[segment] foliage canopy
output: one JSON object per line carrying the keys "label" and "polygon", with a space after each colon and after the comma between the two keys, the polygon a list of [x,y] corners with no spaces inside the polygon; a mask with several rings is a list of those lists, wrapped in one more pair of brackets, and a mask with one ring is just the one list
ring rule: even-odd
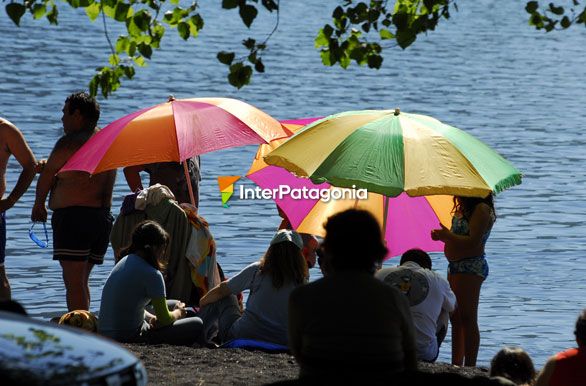
{"label": "foliage canopy", "polygon": [[[366,1],[344,0],[332,11],[332,22],[320,29],[315,40],[315,46],[320,52],[322,63],[327,66],[338,65],[346,69],[353,61],[359,65],[377,69],[383,64],[383,49],[395,46],[405,49],[415,42],[418,35],[434,30],[439,23],[450,18],[450,13],[458,10],[456,0],[374,0]],[[197,0],[187,7],[181,6],[179,0],[61,0],[65,4],[73,8],[83,8],[88,19],[93,22],[100,18],[103,24],[103,30],[111,51],[107,64],[98,68],[89,83],[89,90],[92,95],[97,95],[98,91],[106,98],[120,87],[123,79],[132,79],[135,74],[135,66],[145,66],[156,50],[160,48],[165,32],[173,28],[183,40],[195,39],[204,27],[204,20],[200,13]],[[222,9],[237,9],[242,23],[249,29],[260,11],[275,13],[276,19],[272,32],[260,42],[250,37],[241,41],[248,54],[237,59],[234,51],[222,51],[217,53],[217,60],[228,67],[228,82],[238,88],[249,84],[254,72],[265,72],[262,55],[272,34],[278,29],[279,17],[279,0],[222,0]],[[581,24],[586,26],[586,6],[582,0],[571,0],[568,7],[552,3],[543,6],[537,1],[528,1],[525,6],[530,25],[548,32]],[[28,11],[34,20],[45,18],[52,24],[58,24],[59,11],[57,0],[10,0],[4,11],[17,26]],[[106,21],[113,21],[123,27],[123,32],[111,41]]]}

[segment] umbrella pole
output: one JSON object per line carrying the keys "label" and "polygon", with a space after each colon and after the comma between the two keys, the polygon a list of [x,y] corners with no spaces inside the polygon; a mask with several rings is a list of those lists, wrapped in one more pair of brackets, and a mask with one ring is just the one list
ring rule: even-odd
{"label": "umbrella pole", "polygon": [[384,197],[383,214],[383,240],[386,236],[387,218],[388,213],[389,201],[389,197],[385,195]]}
{"label": "umbrella pole", "polygon": [[186,181],[188,188],[189,195],[191,202],[191,204],[195,206],[195,200],[189,172],[187,164],[187,159],[183,161],[184,170]]}

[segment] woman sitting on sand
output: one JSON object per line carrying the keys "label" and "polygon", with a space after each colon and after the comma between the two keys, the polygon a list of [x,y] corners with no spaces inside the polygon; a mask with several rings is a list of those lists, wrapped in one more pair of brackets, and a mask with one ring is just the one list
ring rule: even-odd
{"label": "woman sitting on sand", "polygon": [[[250,265],[233,277],[217,286],[200,299],[201,309],[200,314],[207,329],[218,321],[218,336],[222,342],[240,338],[247,338],[285,345],[288,341],[287,333],[288,329],[288,299],[292,290],[304,282],[306,269],[306,264],[301,252],[303,245],[302,239],[297,232],[289,230],[279,230],[273,238],[267,251],[260,261]],[[251,290],[243,313],[241,314],[235,294],[247,289]]]}
{"label": "woman sitting on sand", "polygon": [[[191,345],[197,342],[202,342],[203,321],[198,317],[186,318],[185,305],[181,302],[166,299],[165,285],[162,273],[165,253],[170,237],[158,223],[148,220],[137,224],[132,234],[132,244],[122,252],[123,258],[118,262],[106,280],[102,294],[99,321],[99,333],[121,342],[143,342],[157,344]],[[153,305],[155,316],[144,309],[148,303]]]}
{"label": "woman sitting on sand", "polygon": [[456,365],[475,366],[478,352],[480,339],[477,316],[481,285],[488,275],[489,270],[485,255],[485,246],[496,218],[492,194],[484,198],[463,197],[455,196],[451,231],[444,227],[432,231],[431,239],[444,241],[444,254],[449,262],[448,273],[448,280],[457,300],[457,306],[451,318],[452,326],[452,364]]}

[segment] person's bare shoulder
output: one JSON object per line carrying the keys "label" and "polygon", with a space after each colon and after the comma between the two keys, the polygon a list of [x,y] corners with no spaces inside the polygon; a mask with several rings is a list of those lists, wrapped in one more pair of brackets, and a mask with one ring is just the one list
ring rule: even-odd
{"label": "person's bare shoulder", "polygon": [[13,137],[17,136],[22,137],[20,130],[13,124],[9,121],[5,119],[0,117],[0,141],[3,150],[9,151],[7,146]]}
{"label": "person's bare shoulder", "polygon": [[82,131],[80,132],[70,133],[63,136],[56,142],[53,152],[74,152],[77,150],[91,138],[96,131]]}
{"label": "person's bare shoulder", "polygon": [[21,131],[13,124],[6,119],[0,118],[0,149],[9,154],[13,154],[23,165],[31,162],[36,163],[33,155]]}

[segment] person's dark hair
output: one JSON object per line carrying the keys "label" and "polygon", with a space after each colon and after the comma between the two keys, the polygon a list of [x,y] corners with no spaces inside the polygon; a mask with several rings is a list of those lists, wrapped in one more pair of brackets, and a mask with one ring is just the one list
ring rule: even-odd
{"label": "person's dark hair", "polygon": [[350,209],[331,216],[324,225],[326,235],[323,243],[324,251],[328,257],[333,271],[363,271],[374,273],[375,267],[381,264],[388,251],[383,242],[381,230],[378,222],[370,212],[357,209]]}
{"label": "person's dark hair", "polygon": [[306,262],[299,247],[292,242],[288,241],[284,241],[270,246],[260,261],[260,273],[270,275],[273,287],[277,289],[281,288],[285,283],[292,282],[296,285],[302,284],[305,278],[307,269]]}
{"label": "person's dark hair", "polygon": [[79,92],[69,95],[65,101],[68,105],[68,113],[72,114],[78,109],[86,121],[86,125],[85,129],[89,130],[93,130],[96,126],[100,116],[100,107],[96,99],[85,92]]}
{"label": "person's dark hair", "polygon": [[429,255],[424,251],[420,249],[415,248],[407,251],[401,256],[400,265],[401,265],[408,261],[411,261],[416,263],[423,268],[428,269],[432,269],[432,261]]}
{"label": "person's dark hair", "polygon": [[165,261],[159,259],[155,252],[156,249],[162,246],[167,246],[169,242],[169,235],[157,222],[150,220],[146,220],[137,224],[132,233],[132,240],[131,245],[121,251],[120,256],[125,256],[131,254],[140,254],[147,263],[156,269],[163,271],[165,267]]}
{"label": "person's dark hair", "polygon": [[490,376],[500,376],[510,380],[519,385],[532,383],[535,377],[536,373],[533,363],[530,357],[523,349],[516,347],[504,347],[495,355],[491,361],[490,372]]}
{"label": "person's dark hair", "polygon": [[494,195],[490,194],[483,198],[476,197],[472,197],[454,196],[453,201],[454,206],[453,207],[452,212],[457,212],[461,213],[466,220],[470,220],[471,217],[474,210],[478,204],[483,203],[487,204],[491,209],[496,218],[493,196]]}
{"label": "person's dark hair", "polygon": [[580,314],[576,322],[575,330],[574,333],[578,342],[579,346],[586,346],[586,309],[584,309]]}

